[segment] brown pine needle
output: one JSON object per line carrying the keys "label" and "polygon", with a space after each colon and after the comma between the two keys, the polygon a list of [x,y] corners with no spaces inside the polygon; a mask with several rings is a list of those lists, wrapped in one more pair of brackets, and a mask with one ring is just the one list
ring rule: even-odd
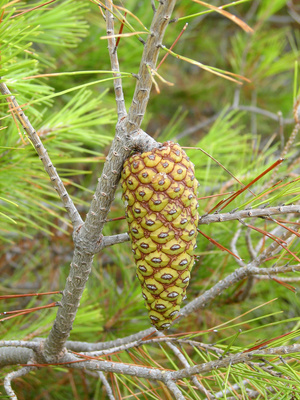
{"label": "brown pine needle", "polygon": [[[18,17],[24,14],[32,11],[54,2],[58,0],[51,0],[47,2],[39,5],[30,9],[24,11],[18,14],[11,16],[10,19],[13,18]],[[10,4],[13,3],[12,1]],[[8,6],[7,4],[6,7]]]}
{"label": "brown pine needle", "polygon": [[55,294],[62,294],[62,292],[60,291],[53,291],[53,292],[35,293],[26,294],[10,295],[4,295],[0,296],[0,300],[4,299],[17,298],[24,297],[41,296]]}
{"label": "brown pine needle", "polygon": [[114,37],[112,38],[129,37],[136,35],[144,34],[148,34],[148,32],[144,31],[134,31],[136,32],[124,33],[111,35],[101,36],[100,39],[108,39]]}
{"label": "brown pine needle", "polygon": [[220,8],[207,3],[199,0],[191,0],[206,7],[215,11],[219,13],[225,17],[229,19],[236,24],[242,28],[245,32],[249,33],[253,33],[255,31],[250,27],[243,21],[234,15]]}
{"label": "brown pine needle", "polygon": [[223,251],[225,251],[232,255],[239,260],[241,260],[241,258],[222,245],[218,243],[218,242],[207,235],[203,232],[198,229],[196,230],[200,233],[207,239],[212,243],[222,250]]}
{"label": "brown pine needle", "polygon": [[19,126],[17,120],[13,111],[13,108],[10,102],[8,103],[9,109],[10,111],[18,131],[18,133],[23,144],[24,145],[26,146],[27,144],[24,139],[22,134],[19,128]]}
{"label": "brown pine needle", "polygon": [[285,287],[289,290],[295,293],[297,292],[296,288],[292,286],[287,283],[280,280],[276,278],[272,277],[272,281],[273,280],[281,285]]}
{"label": "brown pine needle", "polygon": [[297,257],[295,253],[294,253],[286,246],[286,242],[278,237],[275,236],[266,231],[249,224],[245,223],[244,221],[240,220],[241,223],[246,226],[261,233],[265,236],[270,238],[276,242],[279,245],[286,251],[290,254],[291,254],[293,258],[295,258],[299,263],[300,261],[299,257]]}
{"label": "brown pine needle", "polygon": [[282,223],[281,223],[276,219],[269,217],[269,219],[270,219],[285,229],[292,233],[298,237],[300,237],[300,233],[290,228]]}
{"label": "brown pine needle", "polygon": [[[124,23],[126,18],[127,12],[125,12],[124,17],[121,24],[119,32],[119,34],[122,34],[124,26]],[[116,48],[118,47],[121,37],[118,37],[117,41],[116,42]]]}
{"label": "brown pine needle", "polygon": [[215,194],[213,195],[205,196],[197,198],[197,200],[201,200],[211,198],[222,196],[234,193],[235,192],[227,192],[225,193]]}
{"label": "brown pine needle", "polygon": [[57,302],[53,302],[48,305],[36,307],[28,309],[14,310],[13,311],[1,312],[0,315],[8,315],[15,314],[23,312],[25,312],[27,313],[42,309],[47,308],[49,308],[57,306]]}
{"label": "brown pine needle", "polygon": [[277,340],[293,333],[295,333],[292,331],[287,333],[276,337],[266,341],[262,342],[259,344],[244,351],[242,352],[245,353],[250,352],[259,349],[261,347],[266,346],[268,344],[273,342]]}
{"label": "brown pine needle", "polygon": [[[248,184],[243,188],[238,190],[237,192],[228,198],[226,202],[220,209],[221,210],[222,210],[234,200],[242,193],[255,183],[265,175],[272,170],[282,163],[284,160],[285,159],[281,158],[274,163],[268,168],[254,179]],[[212,208],[208,213],[210,213],[216,209],[218,207],[216,206]]]}
{"label": "brown pine needle", "polygon": [[[186,29],[188,25],[188,23],[186,23],[183,28],[182,30],[171,46],[170,49],[171,51],[173,48],[179,40],[182,35]],[[157,70],[158,70],[168,56],[169,54],[170,53],[166,53],[160,62],[156,69]]]}
{"label": "brown pine needle", "polygon": [[255,200],[257,200],[269,194],[278,189],[286,186],[295,182],[299,181],[300,179],[300,178],[297,178],[297,179],[290,181],[281,185],[278,185],[284,181],[281,180],[275,184],[271,186],[270,190],[261,194],[262,195],[257,196]]}
{"label": "brown pine needle", "polygon": [[150,334],[142,338],[142,341],[150,340],[153,336],[154,335],[156,334],[156,329],[154,329]]}
{"label": "brown pine needle", "polygon": [[159,74],[158,75],[157,71],[151,68],[151,70],[152,74],[153,74],[159,78],[162,82],[169,86],[174,86],[174,83],[170,82],[165,79]]}
{"label": "brown pine needle", "polygon": [[[192,149],[199,150],[202,152],[210,158],[215,162],[223,169],[235,180],[241,185],[245,187],[245,185],[237,178],[223,165],[211,155],[208,153],[203,149],[199,147],[183,147],[181,148],[188,149]],[[255,196],[255,195],[250,189],[249,191],[250,193]]]}
{"label": "brown pine needle", "polygon": [[246,225],[246,226],[252,229],[257,231],[257,232],[261,233],[266,236],[277,242],[279,245],[279,242],[282,242],[283,244],[287,244],[284,240],[264,230],[260,228],[258,228],[252,225],[243,223]]}
{"label": "brown pine needle", "polygon": [[36,307],[30,309],[18,310],[11,311],[0,313],[0,315],[10,315],[10,316],[0,319],[0,322],[16,317],[27,314],[43,309],[51,308],[59,306],[57,302],[54,302],[49,304],[48,305]]}
{"label": "brown pine needle", "polygon": [[128,14],[132,17],[145,29],[147,29],[141,20],[133,13],[129,10],[124,7],[118,6],[114,4],[113,5],[113,6],[115,9],[123,11],[125,13],[124,18],[124,22],[127,22],[126,15]]}
{"label": "brown pine needle", "polygon": [[4,9],[11,6],[12,5],[20,1],[21,0],[13,0],[9,2],[1,7],[3,9]]}
{"label": "brown pine needle", "polygon": [[151,69],[147,64],[147,68],[149,72],[151,79],[157,93],[160,94],[160,90],[159,86],[155,80],[153,74],[151,73]]}

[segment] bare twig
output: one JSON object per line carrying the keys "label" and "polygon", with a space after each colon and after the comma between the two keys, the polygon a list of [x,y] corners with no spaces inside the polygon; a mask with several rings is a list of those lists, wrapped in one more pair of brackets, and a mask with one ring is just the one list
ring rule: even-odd
{"label": "bare twig", "polygon": [[[238,256],[239,256],[239,254],[236,245],[238,239],[239,239],[241,232],[241,228],[239,228],[236,232],[231,241],[231,248],[232,252]],[[246,265],[242,259],[240,257],[238,258],[234,257],[235,261],[237,262],[240,267],[245,267]]]}
{"label": "bare twig", "polygon": [[176,371],[170,373],[172,379],[181,379],[189,377],[195,374],[202,374],[216,369],[225,368],[230,365],[234,365],[240,363],[246,363],[258,359],[258,360],[263,356],[270,355],[275,356],[279,356],[297,353],[300,351],[300,344],[294,344],[289,346],[282,346],[273,348],[261,349],[254,350],[249,352],[245,352],[232,355],[223,358],[215,361],[212,361],[191,367],[182,370]]}
{"label": "bare twig", "polygon": [[28,361],[31,360],[34,355],[34,351],[31,349],[27,348],[27,346],[17,347],[13,346],[10,346],[6,347],[1,347],[0,350],[0,367],[9,366],[7,365],[27,364]]}
{"label": "bare twig", "polygon": [[251,231],[250,229],[246,229],[245,237],[246,241],[247,248],[251,258],[251,260],[255,259],[257,256],[257,254],[253,246],[253,244],[251,238]]}
{"label": "bare twig", "polygon": [[269,275],[289,272],[300,271],[300,264],[292,266],[288,266],[267,268],[259,268],[258,266],[262,264],[269,255],[269,251],[266,251],[250,263],[249,263],[247,267],[239,268],[219,282],[210,289],[205,292],[192,301],[182,308],[176,322],[178,322],[183,318],[195,311],[203,308],[207,306],[207,304],[220,295],[222,292],[236,283],[250,276],[257,275]]}
{"label": "bare twig", "polygon": [[170,380],[165,380],[164,382],[165,384],[172,393],[173,394],[175,399],[178,400],[185,400],[185,398],[180,390],[177,386],[174,381]]}
{"label": "bare twig", "polygon": [[7,96],[6,99],[8,103],[12,105],[12,111],[26,132],[30,140],[34,146],[44,166],[45,170],[48,174],[55,190],[56,190],[63,204],[67,211],[73,225],[73,228],[76,229],[82,222],[80,215],[77,210],[64,185],[51,161],[51,160],[36,131],[32,126],[28,118],[23,111],[17,102],[15,98],[11,93],[7,87],[5,83],[0,83],[0,90],[3,95]]}
{"label": "bare twig", "polygon": [[[293,144],[298,133],[300,129],[300,123],[296,123],[296,124],[288,140],[281,153],[281,158],[285,158],[288,152]],[[279,168],[279,166],[278,166],[273,170],[272,175],[270,181],[270,183],[273,183],[275,180],[277,176],[277,172]]]}
{"label": "bare twig", "polygon": [[[233,106],[228,108],[225,115],[234,110],[247,111],[251,113],[254,113],[262,115],[275,121],[278,121],[278,115],[267,110],[262,109],[257,107],[249,106],[237,105],[239,106]],[[175,137],[179,140],[182,138],[192,134],[212,123],[218,119],[221,114],[222,113],[218,113],[204,121],[202,121],[195,125],[186,129]],[[281,123],[285,125],[294,124],[294,118],[282,118]]]}
{"label": "bare twig", "polygon": [[97,343],[93,343],[73,341],[66,341],[66,347],[71,350],[77,352],[88,352],[100,350],[109,349],[113,347],[121,346],[129,343],[139,341],[148,337],[157,332],[155,328],[151,327],[143,331],[141,331],[123,338],[119,338],[115,340],[111,341],[101,342]]}
{"label": "bare twig", "polygon": [[102,382],[104,387],[105,387],[109,400],[115,400],[113,393],[108,381],[105,376],[103,372],[99,371],[98,374],[99,377]]}
{"label": "bare twig", "polygon": [[[291,214],[300,214],[300,205],[290,205],[288,206],[280,206],[264,208],[252,209],[243,210],[225,213],[221,213],[207,214],[200,216],[199,225],[207,225],[213,223],[229,221],[240,220],[247,218],[267,218],[272,215]],[[129,237],[127,233],[124,234],[114,235],[113,236],[103,237],[102,241],[101,248],[129,241]]]}
{"label": "bare twig", "polygon": [[116,41],[114,35],[114,19],[112,11],[113,11],[113,0],[106,0],[105,4],[106,6],[106,26],[108,38],[108,47],[111,64],[111,69],[116,72],[112,75],[118,79],[114,79],[114,86],[117,108],[118,120],[127,115],[125,104],[124,96],[122,86],[122,81],[119,68],[119,63],[117,53]]}
{"label": "bare twig", "polygon": [[35,341],[34,342],[17,340],[1,340],[0,343],[0,347],[22,347],[34,350],[38,350],[40,346],[40,343]]}
{"label": "bare twig", "polygon": [[12,400],[18,400],[16,395],[12,388],[12,382],[13,380],[25,375],[35,368],[33,367],[24,367],[20,369],[7,374],[4,380],[4,387],[7,394],[10,398]]}
{"label": "bare twig", "polygon": [[300,205],[292,205],[288,206],[280,206],[264,208],[251,209],[225,213],[217,213],[210,215],[205,215],[200,218],[199,225],[208,224],[216,222],[222,222],[236,220],[240,220],[245,218],[262,217],[267,217],[271,215],[286,214],[294,213],[296,214],[300,214]]}
{"label": "bare twig", "polygon": [[119,234],[111,236],[107,236],[103,237],[102,242],[102,248],[108,247],[113,245],[125,242],[130,240],[128,233],[121,233],[123,234]]}
{"label": "bare twig", "polygon": [[[190,367],[190,365],[188,362],[186,358],[183,354],[174,344],[167,341],[166,344],[167,342],[168,347],[172,350],[174,354],[180,361],[185,368]],[[196,376],[193,376],[191,380],[192,380],[193,384],[199,389],[199,391],[205,394],[209,400],[211,400],[213,397],[209,391],[199,382]],[[167,338],[163,333],[159,332],[156,334],[160,337],[164,337],[166,340]]]}
{"label": "bare twig", "polygon": [[150,34],[145,45],[140,66],[139,72],[137,76],[137,82],[131,106],[128,112],[128,119],[126,127],[127,131],[131,134],[135,132],[140,128],[145,112],[147,106],[152,85],[152,77],[148,68],[155,70],[156,65],[160,48],[165,31],[169,23],[170,17],[176,2],[176,0],[161,0],[155,13],[150,29]]}

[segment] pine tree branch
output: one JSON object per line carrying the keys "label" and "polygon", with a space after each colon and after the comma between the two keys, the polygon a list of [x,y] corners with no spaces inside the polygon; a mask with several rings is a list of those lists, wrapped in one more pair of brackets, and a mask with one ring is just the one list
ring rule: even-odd
{"label": "pine tree branch", "polygon": [[73,225],[73,228],[76,229],[82,222],[80,215],[77,210],[64,185],[51,161],[51,160],[36,131],[32,126],[28,118],[23,111],[16,100],[7,87],[5,83],[0,83],[0,90],[3,95],[7,96],[6,99],[8,103],[12,105],[12,111],[26,132],[30,140],[34,146],[44,166],[45,170],[49,176],[51,181],[54,188],[57,192],[68,214]]}
{"label": "pine tree branch", "polygon": [[[260,208],[251,210],[250,209],[231,212],[225,213],[220,213],[208,214],[200,216],[199,225],[207,225],[212,223],[239,220],[237,221],[247,218],[267,218],[272,215],[291,214],[300,214],[300,205],[290,205],[288,206],[280,206],[264,208]],[[103,237],[102,244],[102,248],[116,244],[122,243],[130,240],[128,234],[127,233],[123,234],[115,235],[107,237]]]}
{"label": "pine tree branch", "polygon": [[199,225],[208,224],[216,222],[222,222],[236,220],[240,220],[246,218],[263,217],[267,217],[273,215],[284,214],[288,214],[292,213],[299,214],[300,212],[300,205],[291,205],[287,206],[280,206],[264,208],[250,209],[225,213],[220,213],[222,214],[217,213],[205,215],[200,217]]}
{"label": "pine tree branch", "polygon": [[1,346],[2,341],[0,341],[0,367],[2,367],[12,365],[23,364],[27,364],[28,361],[33,358],[34,354],[33,350],[30,349],[25,347],[24,346],[20,347],[16,344],[16,346],[4,347]]}
{"label": "pine tree branch", "polygon": [[[119,338],[115,340],[111,341],[102,342],[94,343],[75,341],[66,341],[66,347],[70,350],[77,352],[87,352],[103,350],[108,349],[119,346],[125,345],[132,342],[139,342],[150,336],[156,332],[157,332],[155,328],[151,327],[143,331],[141,331],[123,338]],[[1,340],[0,343],[1,346]]]}
{"label": "pine tree branch", "polygon": [[[139,128],[147,105],[150,89],[149,83],[152,79],[149,75],[147,65],[155,66],[157,60],[159,48],[172,10],[176,0],[166,1],[161,0],[160,5],[153,19],[151,34],[145,46],[140,70],[140,74],[135,95],[132,104],[134,105],[129,113],[130,117],[119,120],[116,127],[116,134],[99,179],[93,199],[84,224],[77,229],[73,236],[75,247],[73,258],[69,274],[54,324],[44,344],[44,354],[46,362],[54,362],[63,357],[66,352],[65,344],[69,336],[79,305],[81,297],[90,273],[94,255],[102,249],[102,231],[110,209],[119,180],[124,161],[130,155],[131,151],[137,148],[141,151],[147,151],[159,145]],[[141,108],[135,106],[141,101]],[[144,88],[148,92],[145,98]],[[133,123],[129,121],[138,121],[138,123]],[[140,98],[138,94],[143,94]],[[139,113],[143,109],[143,114]]]}
{"label": "pine tree branch", "polygon": [[176,371],[170,373],[172,379],[175,380],[187,378],[195,374],[202,374],[214,370],[228,367],[229,365],[233,365],[241,363],[247,363],[258,358],[258,362],[264,356],[270,355],[275,356],[285,356],[289,354],[294,354],[300,352],[300,344],[292,344],[294,345],[276,347],[272,348],[263,349],[259,349],[247,352],[240,353],[228,356],[218,360],[205,363],[184,369]]}
{"label": "pine tree branch", "polygon": [[257,266],[264,262],[266,258],[268,258],[269,253],[267,252],[262,254],[259,258],[251,262],[247,267],[239,268],[219,282],[210,289],[204,292],[204,293],[193,300],[180,310],[180,313],[178,317],[174,322],[179,322],[183,318],[195,311],[203,308],[214,299],[218,297],[222,292],[232,286],[236,283],[244,279],[254,275],[276,275],[282,273],[300,271],[300,264],[292,266],[289,265],[281,267],[261,268]]}
{"label": "pine tree branch", "polygon": [[16,395],[12,388],[12,382],[13,380],[18,378],[27,374],[31,371],[35,369],[35,367],[24,367],[20,369],[7,374],[4,380],[4,388],[7,394],[11,400],[18,400]]}
{"label": "pine tree branch", "polygon": [[110,386],[108,381],[103,373],[104,372],[99,371],[98,374],[99,378],[102,382],[104,387],[105,387],[107,395],[109,399],[110,400],[116,400],[113,394],[113,392]]}
{"label": "pine tree branch", "polygon": [[112,12],[113,10],[113,0],[105,0],[106,10],[106,28],[107,36],[109,36],[108,41],[108,47],[111,64],[111,69],[116,72],[112,75],[118,79],[114,79],[114,86],[117,108],[118,118],[119,120],[123,117],[127,115],[125,104],[124,96],[122,86],[122,81],[119,68],[119,63],[117,53],[116,41],[114,35],[114,17]]}
{"label": "pine tree branch", "polygon": [[113,245],[123,243],[130,240],[128,233],[121,233],[123,234],[119,234],[110,236],[104,236],[102,240],[102,249],[106,247],[109,247]]}
{"label": "pine tree branch", "polygon": [[176,2],[176,0],[160,0],[150,28],[150,34],[146,42],[140,65],[139,72],[137,76],[137,82],[132,102],[128,113],[127,130],[129,134],[131,134],[139,130],[145,113],[149,98],[152,85],[152,78],[149,71],[149,68],[154,70],[156,66],[160,47],[167,27]]}
{"label": "pine tree branch", "polygon": [[[168,347],[172,350],[174,354],[180,361],[185,368],[191,367],[188,361],[181,351],[174,344],[170,342],[166,341]],[[199,382],[196,376],[192,376],[191,380],[195,387],[197,387],[199,391],[205,394],[209,400],[211,400],[213,397],[209,391]],[[158,337],[168,339],[162,332],[158,332],[157,335]]]}
{"label": "pine tree branch", "polygon": [[[221,357],[217,360],[207,362],[190,367],[188,367],[174,371],[164,370],[134,365],[130,365],[119,362],[112,362],[108,361],[83,359],[70,353],[65,355],[60,361],[59,365],[71,368],[95,371],[110,372],[118,374],[128,375],[148,379],[161,381],[165,383],[179,399],[181,394],[175,383],[179,380],[186,378],[190,378],[198,374],[202,375],[209,372],[241,363],[251,364],[255,366],[254,362],[259,362],[260,368],[262,358],[268,356],[276,357],[292,355],[300,352],[300,344],[291,345],[269,348],[256,349],[235,354],[229,354],[225,357]],[[11,381],[17,377],[26,374],[33,368],[47,366],[38,364],[28,364],[28,366],[10,374],[6,379],[6,387],[9,393],[14,394],[14,392],[10,392],[11,388]],[[25,348],[20,348],[19,351],[24,352]],[[172,382],[171,386],[168,382]]]}
{"label": "pine tree branch", "polygon": [[[252,106],[240,105],[235,105],[228,108],[225,115],[234,110],[247,111],[250,113],[258,114],[266,117],[275,121],[280,121],[283,125],[287,125],[294,124],[295,122],[294,118],[283,118],[277,114],[261,108]],[[192,134],[216,121],[220,117],[221,113],[218,113],[205,120],[200,122],[195,125],[188,128],[176,136],[178,140],[182,138]]]}
{"label": "pine tree branch", "polygon": [[174,381],[166,379],[164,382],[165,384],[173,395],[176,400],[183,400],[187,399],[185,397],[177,386]]}
{"label": "pine tree branch", "polygon": [[[300,271],[300,264],[277,267],[265,268],[260,268],[256,266],[258,263],[256,259],[247,266],[247,267],[238,269],[219,282],[210,289],[192,301],[183,308],[176,322],[178,322],[183,318],[195,311],[205,307],[208,303],[218,296],[226,289],[238,282],[250,276],[259,276],[263,275],[270,276],[275,276],[281,273]],[[148,343],[148,341],[144,339],[155,332],[155,328],[150,328],[127,337],[108,342],[98,343],[93,343],[70,341],[66,342],[66,347],[72,351],[83,352],[88,355],[97,356],[108,354],[113,352],[125,350],[135,346]],[[29,342],[30,348],[40,345],[40,343]],[[261,263],[268,255],[268,251],[262,256],[260,257]],[[18,345],[18,341],[12,341],[11,346]],[[0,346],[5,346],[6,342],[0,342]],[[1,349],[0,354],[0,366],[1,364],[1,352],[5,349]]]}

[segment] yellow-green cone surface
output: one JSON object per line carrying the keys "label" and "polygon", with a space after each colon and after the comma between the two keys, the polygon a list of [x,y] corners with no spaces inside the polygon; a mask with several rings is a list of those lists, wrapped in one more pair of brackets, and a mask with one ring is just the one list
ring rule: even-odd
{"label": "yellow-green cone surface", "polygon": [[166,142],[161,147],[149,152],[134,154],[124,164],[122,175],[123,200],[126,206],[126,215],[133,252],[137,267],[137,275],[142,287],[142,292],[151,322],[160,331],[168,328],[179,312],[181,302],[185,297],[186,289],[189,283],[191,270],[194,263],[194,249],[196,245],[197,227],[199,218],[197,210],[197,191],[198,183],[194,175],[194,166],[179,145],[171,142]]}

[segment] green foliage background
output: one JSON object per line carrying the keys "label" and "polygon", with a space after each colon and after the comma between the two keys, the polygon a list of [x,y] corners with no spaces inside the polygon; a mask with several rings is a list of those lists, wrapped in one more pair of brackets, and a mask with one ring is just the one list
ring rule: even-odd
{"label": "green foliage background", "polygon": [[[169,55],[158,73],[174,85],[168,86],[157,79],[160,89],[159,94],[153,89],[143,129],[160,141],[177,139],[182,146],[202,147],[246,184],[261,173],[279,157],[282,147],[279,122],[265,115],[249,112],[251,106],[277,114],[279,110],[288,123],[284,125],[283,137],[287,140],[293,128],[292,111],[297,85],[295,78],[295,61],[299,59],[300,39],[299,26],[289,15],[286,0],[242,1],[227,10],[247,22],[256,32],[252,35],[247,34],[229,20],[189,0],[180,0],[175,11],[176,23],[170,24],[164,43],[169,48],[187,21],[189,26],[174,49],[179,54],[207,65],[243,75],[251,81],[240,86]],[[32,124],[38,132],[51,158],[84,218],[113,134],[116,117],[111,74],[109,61],[106,41],[99,38],[105,34],[105,27],[98,5],[82,0],[63,0],[44,5],[44,1],[10,2],[0,0],[0,10],[5,10],[0,24],[1,78],[22,105]],[[29,293],[63,289],[72,255],[71,226],[34,150],[24,132],[7,113],[7,102],[1,96],[0,113],[0,287],[3,294]],[[173,328],[171,333],[205,331],[225,323],[216,333],[198,333],[195,337],[206,343],[216,343],[225,350],[231,342],[231,351],[240,351],[254,345],[257,339],[275,337],[299,328],[299,301],[296,294],[275,281],[257,281],[246,302],[238,302],[239,285],[227,291],[210,307]],[[71,340],[104,341],[134,333],[149,326],[135,273],[129,244],[125,243],[108,249],[95,259],[93,277],[89,281],[71,336]],[[98,381],[82,373],[55,368],[35,372],[15,384],[21,399],[53,399],[105,399],[105,392]],[[288,204],[297,202],[300,194],[297,181],[258,199],[259,194],[281,179],[286,183],[298,178],[297,163],[299,146],[297,139],[272,182],[270,173],[253,187],[254,198],[247,191],[224,210],[229,211],[237,207]],[[237,268],[234,259],[199,235],[198,252],[199,257],[188,293],[189,301]],[[200,197],[237,190],[240,186],[218,165],[198,150],[186,150],[196,167]],[[1,339],[25,339],[47,336],[55,315],[55,308],[0,322]],[[121,38],[118,50],[127,107],[131,100],[135,84],[132,73],[137,73],[143,46],[136,36]],[[200,229],[228,248],[238,226],[238,222],[208,225]],[[231,384],[251,378],[254,387],[271,396],[266,392],[270,377],[265,379],[261,370],[251,374],[240,365],[230,370]],[[121,4],[134,13],[148,29],[153,15],[150,2],[127,0]],[[43,305],[60,298],[55,294],[50,300],[45,298],[2,301],[0,312]],[[119,376],[118,383],[123,396],[131,396],[130,390],[145,391],[144,382]],[[142,361],[156,360],[167,368],[175,368],[165,347],[158,347]],[[127,231],[123,220],[107,223],[104,233],[108,235]],[[206,382],[215,393],[221,390],[227,371],[222,374],[215,372],[211,381]],[[124,213],[119,191],[110,213],[112,218],[121,217]],[[219,200],[218,198],[200,200],[200,213],[208,212]],[[242,235],[238,243],[239,254],[247,262],[250,258]],[[195,351],[186,355],[196,362],[207,361],[210,355]],[[125,26],[124,32],[143,30],[137,19],[127,15],[132,28]],[[290,387],[282,389],[289,397],[298,376],[299,366],[293,365],[296,371],[290,378]],[[187,384],[185,396],[192,399],[202,398]],[[187,135],[187,128],[194,126],[203,121],[203,128]],[[151,398],[167,398],[160,386]],[[282,253],[278,265],[291,260],[291,255]],[[253,231],[252,237],[255,244],[261,239],[261,235]],[[299,256],[297,240],[290,249]],[[129,355],[122,355],[122,362],[133,362]],[[213,1],[216,6],[229,2]],[[265,229],[271,230],[275,225],[269,224]],[[294,339],[282,339],[282,344]],[[121,22],[115,21],[118,30]],[[243,331],[236,337],[239,328]]]}

